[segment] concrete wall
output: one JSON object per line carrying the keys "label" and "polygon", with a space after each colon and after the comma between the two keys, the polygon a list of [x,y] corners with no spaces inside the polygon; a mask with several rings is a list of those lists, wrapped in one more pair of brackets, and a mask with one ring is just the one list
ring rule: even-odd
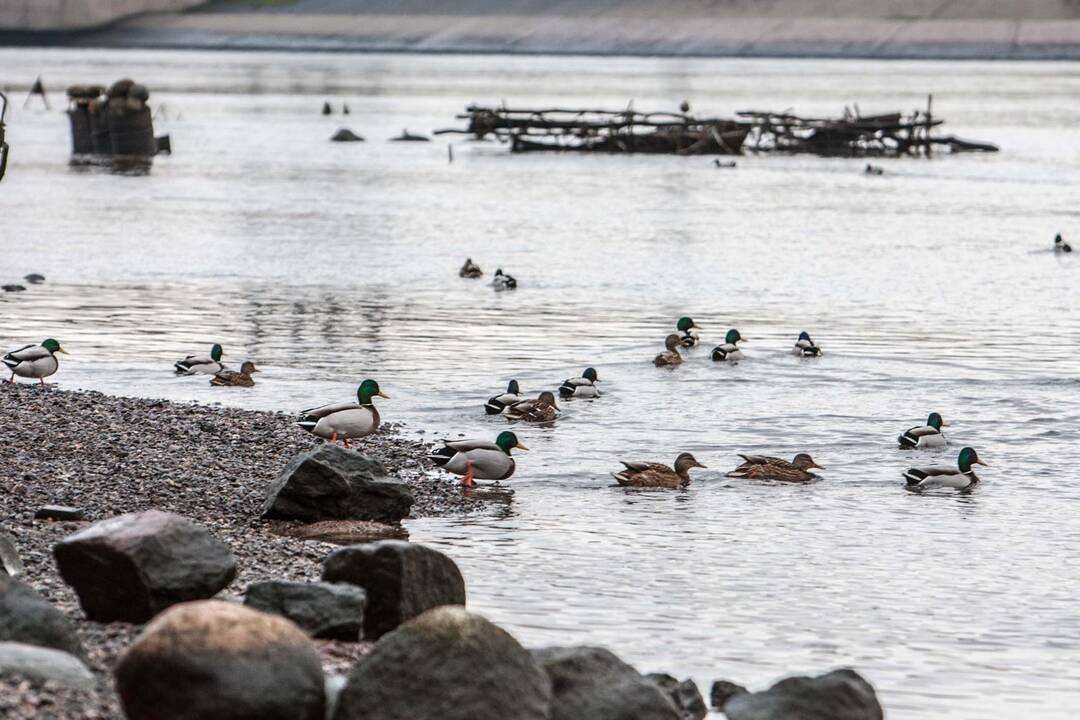
{"label": "concrete wall", "polygon": [[201,5],[207,0],[0,0],[0,30],[59,31],[77,30],[101,26],[126,17],[146,12],[169,11],[178,11]]}

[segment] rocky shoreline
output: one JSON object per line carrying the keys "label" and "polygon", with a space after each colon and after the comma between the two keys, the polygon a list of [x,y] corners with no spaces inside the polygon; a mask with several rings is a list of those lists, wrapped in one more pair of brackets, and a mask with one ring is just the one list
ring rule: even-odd
{"label": "rocky shoreline", "polygon": [[[136,625],[85,622],[74,592],[56,572],[53,545],[88,524],[125,513],[159,508],[189,518],[229,545],[236,559],[237,575],[223,594],[238,597],[249,584],[266,580],[319,580],[322,559],[337,546],[320,540],[408,536],[402,528],[374,523],[328,521],[311,525],[259,519],[267,489],[293,456],[321,443],[295,426],[291,415],[161,401],[4,383],[0,388],[0,414],[5,420],[0,455],[0,529],[10,532],[26,570],[21,578],[70,618],[80,618],[76,627],[99,685],[97,694],[61,688],[41,689],[11,678],[0,681],[0,717],[31,717],[48,705],[50,717],[122,717],[110,675],[119,655],[141,629]],[[407,439],[390,427],[360,443],[358,450],[381,461],[390,476],[405,480],[415,499],[410,518],[467,513],[483,510],[484,502],[464,496],[454,480],[429,477],[428,445]],[[345,671],[371,644],[317,640],[326,671]],[[33,518],[39,509],[52,504],[82,509],[83,521],[52,521]]]}

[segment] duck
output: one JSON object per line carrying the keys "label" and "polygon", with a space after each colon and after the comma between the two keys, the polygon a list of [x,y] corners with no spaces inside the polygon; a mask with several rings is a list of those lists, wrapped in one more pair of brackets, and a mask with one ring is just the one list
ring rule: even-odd
{"label": "duck", "polygon": [[793,348],[792,353],[797,356],[804,357],[816,357],[821,355],[821,349],[813,341],[806,331],[802,331],[799,336]]}
{"label": "duck", "polygon": [[504,431],[499,434],[494,442],[475,440],[446,441],[444,445],[429,456],[435,465],[455,474],[463,476],[462,485],[468,487],[476,486],[475,479],[494,480],[508,480],[516,471],[516,463],[511,454],[512,449],[528,450],[512,431]]}
{"label": "duck", "polygon": [[44,283],[46,279],[45,276],[39,273],[32,273],[25,275],[23,279],[27,282],[31,284],[39,284]]}
{"label": "duck", "polygon": [[506,391],[489,399],[485,404],[485,410],[487,414],[492,415],[500,414],[509,406],[515,404],[524,400],[520,393],[519,385],[517,380],[513,379],[509,381]]}
{"label": "duck", "polygon": [[679,335],[674,333],[668,335],[665,340],[665,351],[657,355],[654,359],[654,365],[658,367],[669,366],[676,366],[682,364],[683,359],[677,348],[682,347],[682,340]]}
{"label": "duck", "polygon": [[806,453],[798,453],[790,462],[778,457],[738,454],[745,461],[734,470],[727,473],[727,477],[749,479],[773,480],[789,482],[805,482],[817,477],[808,471],[813,468],[825,469],[821,466],[816,464],[810,455]]}
{"label": "duck", "polygon": [[524,400],[509,406],[504,410],[504,414],[510,419],[536,423],[551,422],[558,418],[560,411],[556,403],[554,394],[549,391],[544,391],[535,399]]}
{"label": "duck", "polygon": [[658,463],[620,461],[626,469],[612,474],[620,486],[642,487],[685,488],[691,481],[689,474],[690,468],[707,468],[703,464],[699,463],[691,453],[682,453],[675,459],[674,468]]}
{"label": "duck", "polygon": [[865,174],[870,175],[880,176],[884,174],[884,169],[878,166],[875,166],[871,164],[867,164],[864,171]]}
{"label": "duck", "polygon": [[559,389],[560,398],[594,398],[600,396],[600,392],[596,385],[599,381],[597,372],[594,368],[590,367],[585,369],[580,377],[565,379]]}
{"label": "duck", "polygon": [[717,362],[722,361],[736,362],[744,358],[742,351],[737,347],[737,343],[745,340],[741,335],[737,329],[731,329],[726,334],[724,344],[719,345],[712,350],[712,360]]}
{"label": "duck", "polygon": [[214,375],[210,380],[210,384],[214,386],[228,386],[253,387],[255,383],[251,375],[254,373],[259,372],[256,368],[254,363],[250,361],[245,361],[242,364],[239,372],[224,368]]}
{"label": "duck", "polygon": [[681,340],[682,346],[688,348],[696,346],[699,341],[699,334],[700,326],[697,326],[692,318],[684,316],[677,321],[677,331],[682,333]]}
{"label": "duck", "polygon": [[357,392],[357,403],[345,402],[330,404],[303,411],[297,422],[299,426],[320,438],[327,439],[334,443],[341,439],[345,447],[349,447],[349,440],[364,437],[373,433],[378,429],[381,421],[380,415],[373,403],[374,396],[390,399],[380,389],[378,383],[372,379],[366,379],[359,386]]}
{"label": "duck", "polygon": [[909,488],[916,489],[939,488],[952,488],[960,490],[971,490],[979,481],[971,467],[976,464],[987,466],[978,456],[974,448],[966,447],[959,452],[957,468],[945,467],[934,467],[910,468],[903,473]]}
{"label": "duck", "polygon": [[13,373],[9,381],[14,384],[16,376],[40,380],[41,385],[45,385],[44,379],[56,373],[59,366],[59,362],[56,353],[68,354],[54,338],[48,338],[39,345],[27,345],[4,355],[0,360]]}
{"label": "duck", "polygon": [[509,275],[503,273],[502,269],[498,268],[495,273],[492,283],[496,291],[512,290],[517,288],[517,282],[515,278]]}
{"label": "duck", "polygon": [[208,374],[215,375],[225,367],[221,361],[223,350],[221,344],[213,344],[209,356],[190,355],[174,364],[176,374],[181,375]]}
{"label": "duck", "polygon": [[1061,234],[1056,234],[1054,241],[1054,251],[1057,253],[1071,253],[1072,249],[1070,245],[1063,240]]}
{"label": "duck", "polygon": [[459,276],[463,278],[475,279],[480,277],[484,274],[480,267],[473,263],[472,258],[467,258],[464,264],[459,271]]}
{"label": "duck", "polygon": [[905,449],[917,449],[940,448],[945,447],[947,443],[942,431],[942,428],[947,426],[939,413],[931,412],[928,417],[925,425],[913,427],[903,433],[898,439],[899,447]]}

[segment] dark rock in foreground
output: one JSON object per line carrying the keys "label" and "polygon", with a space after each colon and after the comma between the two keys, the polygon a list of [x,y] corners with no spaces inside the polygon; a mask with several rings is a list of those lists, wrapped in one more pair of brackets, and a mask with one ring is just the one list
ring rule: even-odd
{"label": "dark rock in foreground", "polygon": [[853,670],[844,668],[816,677],[793,677],[782,680],[766,691],[734,695],[722,706],[728,720],[776,720],[790,718],[801,720],[883,720],[883,711],[872,686]]}
{"label": "dark rock in foreground", "polygon": [[550,682],[530,654],[513,637],[492,623],[459,607],[441,607],[423,614],[382,639],[368,657],[360,660],[350,674],[345,688],[341,694],[332,720],[550,720]]}
{"label": "dark rock in foreground", "polygon": [[669,697],[679,711],[684,720],[702,720],[708,715],[708,709],[700,692],[693,680],[689,679],[681,681],[670,675],[662,673],[650,673],[646,677],[658,685]]}
{"label": "dark rock in foreground", "polygon": [[128,720],[191,720],[197,718],[220,720],[323,720],[325,703],[324,679],[318,652],[300,629],[287,620],[237,605],[216,601],[200,601],[175,606],[154,619],[122,657],[116,669],[116,685]]}
{"label": "dark rock in foreground", "polygon": [[268,490],[262,510],[262,517],[301,520],[307,522],[336,519],[369,520],[384,522],[396,522],[409,515],[414,497],[405,483],[388,478],[382,463],[355,452],[326,443],[315,449],[295,456]]}
{"label": "dark rock in foreground", "polygon": [[19,581],[0,574],[0,641],[23,643],[60,650],[81,658],[86,657],[72,622],[31,587]]}
{"label": "dark rock in foreground", "polygon": [[553,689],[551,720],[682,720],[682,716],[673,702],[657,684],[641,674],[606,649],[597,647],[551,647],[531,651],[533,655],[550,677]]}
{"label": "dark rock in foreground", "polygon": [[364,590],[354,585],[345,583],[312,583],[277,581],[254,583],[246,591],[244,604],[254,609],[288,618],[313,637],[336,639],[355,642],[359,639],[363,627],[366,596]]}
{"label": "dark rock in foreground", "polygon": [[446,555],[421,545],[397,540],[386,540],[375,543],[345,547],[330,554],[324,562],[323,581],[349,583],[363,587],[367,594],[367,607],[365,611],[364,638],[376,639],[407,621],[430,609],[445,605],[464,605],[466,601],[464,580],[456,564]]}
{"label": "dark rock in foreground", "polygon": [[80,659],[68,653],[59,650],[21,643],[11,642],[0,642],[0,677],[15,674],[40,682],[52,682],[61,686],[86,689],[93,688],[95,684],[94,677]]}
{"label": "dark rock in foreground", "polygon": [[230,548],[201,527],[179,515],[153,510],[120,516],[99,522],[64,539],[55,546],[54,551],[61,575],[75,590],[84,611],[89,619],[101,622],[123,621],[137,623],[145,622],[162,610],[176,603],[211,597],[230,583],[237,572]]}
{"label": "dark rock in foreground", "polygon": [[74,507],[55,505],[48,505],[40,508],[35,512],[34,517],[36,519],[71,521],[80,521],[84,519],[84,514],[83,510]]}
{"label": "dark rock in foreground", "polygon": [[711,706],[722,711],[727,701],[736,695],[748,693],[748,689],[740,685],[724,680],[717,680],[712,684],[710,695]]}
{"label": "dark rock in foreground", "polygon": [[24,572],[24,568],[16,547],[14,537],[6,531],[0,530],[0,576],[5,576],[15,577],[19,576]]}

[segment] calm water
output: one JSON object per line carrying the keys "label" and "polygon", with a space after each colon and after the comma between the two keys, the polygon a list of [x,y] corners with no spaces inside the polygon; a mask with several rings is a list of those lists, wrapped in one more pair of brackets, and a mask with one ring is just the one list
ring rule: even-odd
{"label": "calm water", "polygon": [[[381,404],[385,417],[429,438],[463,434],[493,437],[507,422],[483,416],[481,403],[513,377],[535,392],[595,364],[607,394],[596,402],[569,402],[555,428],[515,428],[532,451],[521,454],[513,501],[477,518],[410,522],[413,539],[443,548],[464,567],[472,605],[531,644],[606,644],[641,668],[761,686],[787,674],[852,664],[876,684],[891,718],[1072,717],[1080,699],[1078,424],[1080,420],[1080,254],[1061,259],[1046,250],[1055,231],[1080,240],[1074,185],[1080,178],[1080,65],[238,54],[1,50],[2,84],[25,89],[40,72],[49,87],[132,75],[149,85],[177,152],[140,179],[69,170],[66,119],[59,111],[22,110],[18,89],[8,121],[13,160],[0,189],[1,281],[41,271],[49,284],[0,299],[0,338],[7,347],[56,335],[71,352],[56,379],[61,386],[288,410],[351,397],[360,378],[375,376],[392,399]],[[391,134],[445,127],[467,102],[562,103],[668,109],[687,96],[702,113],[764,107],[830,114],[855,101],[865,113],[920,107],[931,90],[951,133],[1001,144],[1001,155],[884,162],[886,176],[864,178],[860,161],[748,156],[722,172],[701,158],[511,157],[502,146],[455,141],[455,163],[448,164],[446,143],[390,144]],[[702,348],[676,372],[654,369],[649,361],[682,313],[705,325],[706,346],[735,326],[749,339],[745,363],[715,366]],[[973,495],[907,493],[899,472],[911,463],[953,462],[961,444],[973,444],[991,465]],[[618,457],[669,461],[686,449],[708,465],[686,492],[634,493],[610,487]],[[265,372],[255,390],[233,392],[169,373],[172,360],[222,341],[232,362],[253,358]],[[739,452],[812,453],[827,470],[815,484],[785,487],[726,480]],[[950,420],[952,447],[942,455],[897,451],[893,438],[932,410]],[[501,294],[455,274],[467,254],[491,273],[498,264],[519,278],[520,290]],[[827,350],[816,362],[785,354],[803,328]],[[326,142],[341,124],[369,138],[364,145]],[[349,118],[317,114],[326,97],[351,105]]]}

